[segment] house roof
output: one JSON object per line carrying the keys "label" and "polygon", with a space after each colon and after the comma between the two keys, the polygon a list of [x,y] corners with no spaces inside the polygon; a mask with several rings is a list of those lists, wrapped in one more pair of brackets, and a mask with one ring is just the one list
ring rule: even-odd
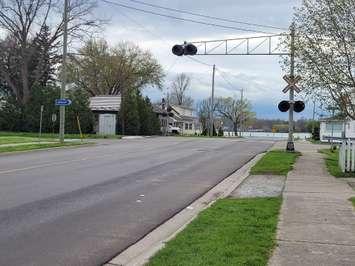
{"label": "house roof", "polygon": [[89,108],[93,111],[117,111],[117,113],[120,109],[121,103],[121,97],[120,95],[116,96],[111,96],[108,95],[104,96],[99,96],[91,97],[90,100]]}
{"label": "house roof", "polygon": [[157,113],[158,114],[162,114],[164,111],[160,105],[158,104],[154,104],[153,107],[153,112]]}
{"label": "house roof", "polygon": [[190,107],[179,105],[170,105],[171,107],[175,109],[175,108],[177,109],[181,108],[180,109],[190,110],[188,111],[194,111],[194,109]]}

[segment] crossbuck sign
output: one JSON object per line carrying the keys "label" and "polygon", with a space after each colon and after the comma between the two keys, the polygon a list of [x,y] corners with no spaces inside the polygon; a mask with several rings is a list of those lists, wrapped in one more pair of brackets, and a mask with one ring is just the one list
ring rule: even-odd
{"label": "crossbuck sign", "polygon": [[288,84],[283,91],[285,93],[286,93],[291,89],[295,90],[298,93],[302,92],[301,91],[301,90],[297,85],[297,84],[301,79],[300,75],[295,77],[290,75],[285,75],[283,78]]}

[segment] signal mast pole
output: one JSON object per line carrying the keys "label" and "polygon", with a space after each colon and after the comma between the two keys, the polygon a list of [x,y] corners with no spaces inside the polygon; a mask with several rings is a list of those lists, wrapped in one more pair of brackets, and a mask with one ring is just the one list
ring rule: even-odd
{"label": "signal mast pole", "polygon": [[[291,86],[289,92],[289,101],[290,105],[289,114],[289,129],[288,140],[286,150],[292,152],[295,150],[294,143],[294,136],[293,138],[294,130],[294,88],[295,87]],[[295,64],[295,26],[294,22],[291,26],[291,37],[290,58],[290,78],[294,80]]]}

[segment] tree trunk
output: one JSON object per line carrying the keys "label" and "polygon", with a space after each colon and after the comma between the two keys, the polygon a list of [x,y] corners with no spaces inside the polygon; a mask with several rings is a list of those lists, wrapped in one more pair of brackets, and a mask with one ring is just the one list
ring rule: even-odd
{"label": "tree trunk", "polygon": [[235,121],[233,124],[233,128],[234,132],[236,135],[237,137],[238,135],[238,125]]}
{"label": "tree trunk", "polygon": [[21,100],[22,104],[26,104],[29,100],[30,96],[30,91],[29,87],[28,74],[27,62],[23,62],[22,67],[21,65],[22,87],[23,91],[22,98]]}

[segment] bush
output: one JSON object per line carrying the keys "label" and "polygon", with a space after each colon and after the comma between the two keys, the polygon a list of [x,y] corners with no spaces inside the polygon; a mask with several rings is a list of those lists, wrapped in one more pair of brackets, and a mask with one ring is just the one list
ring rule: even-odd
{"label": "bush", "polygon": [[[59,107],[54,105],[55,99],[60,98],[60,91],[58,87],[54,86],[49,86],[45,87],[39,87],[33,88],[30,100],[26,105],[22,105],[17,102],[14,96],[10,95],[3,96],[3,101],[4,103],[0,110],[0,131],[13,131],[38,132],[40,125],[40,114],[41,106],[43,106],[42,132],[58,132],[59,126]],[[85,91],[79,90],[74,90],[67,93],[67,98],[72,99],[72,105],[66,108],[66,132],[71,133],[77,133],[79,132],[77,124],[77,115],[79,115],[82,129],[84,133],[91,133],[93,126],[93,115],[89,108],[89,97]],[[52,116],[53,114],[57,115],[57,120],[52,123]]]}

